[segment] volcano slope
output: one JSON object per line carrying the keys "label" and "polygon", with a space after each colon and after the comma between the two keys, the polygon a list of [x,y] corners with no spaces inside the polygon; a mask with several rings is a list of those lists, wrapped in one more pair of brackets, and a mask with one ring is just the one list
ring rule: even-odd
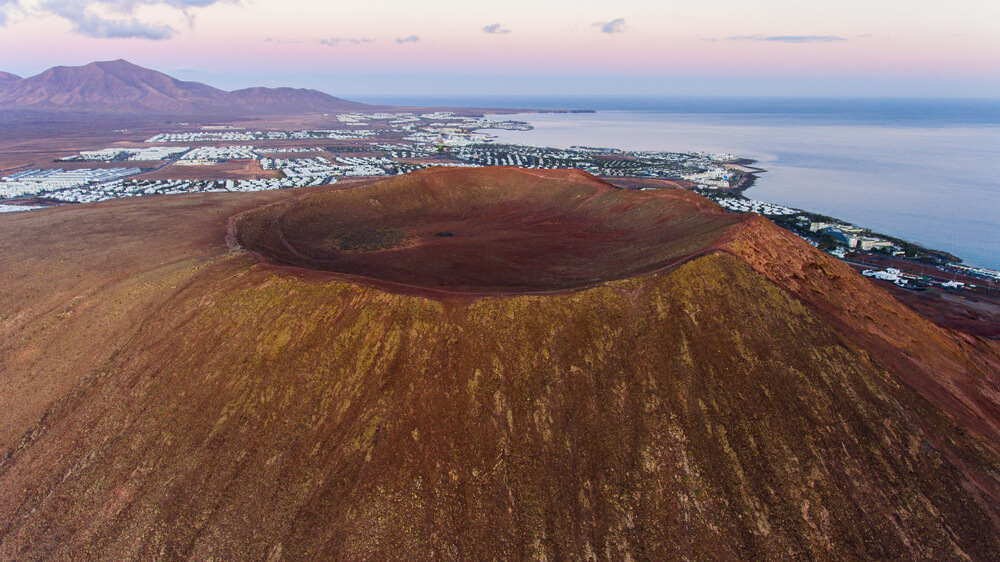
{"label": "volcano slope", "polygon": [[907,308],[860,276],[760,217],[730,215],[691,192],[624,192],[577,171],[437,170],[348,189],[161,197],[67,207],[0,218],[0,559],[596,559],[761,558],[993,559],[1000,550],[1000,456],[997,343],[941,328]]}

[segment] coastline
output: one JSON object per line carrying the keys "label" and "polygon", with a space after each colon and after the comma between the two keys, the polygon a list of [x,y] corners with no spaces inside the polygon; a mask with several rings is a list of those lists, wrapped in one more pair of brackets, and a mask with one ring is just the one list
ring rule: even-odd
{"label": "coastline", "polygon": [[[789,165],[798,166],[809,189],[797,189],[799,193],[827,192],[822,183],[814,185],[809,161],[775,166],[780,159],[772,154],[740,151],[740,145],[713,144],[728,137],[731,128],[711,119],[708,127],[698,118],[670,115],[663,119],[644,111],[619,111],[607,112],[586,108],[552,109],[491,109],[428,107],[429,113],[418,117],[408,113],[406,119],[387,125],[380,123],[389,117],[380,111],[371,117],[374,127],[368,127],[390,142],[425,143],[424,148],[390,144],[373,150],[386,153],[356,157],[354,144],[368,146],[363,135],[354,135],[354,131],[306,131],[312,138],[320,132],[351,139],[351,146],[325,147],[333,159],[341,158],[340,152],[347,149],[352,160],[370,159],[372,166],[386,168],[380,173],[397,174],[428,165],[516,166],[530,168],[575,167],[609,179],[632,178],[637,189],[651,188],[658,179],[666,186],[691,187],[735,212],[759,212],[770,217],[792,214],[806,220],[852,229],[908,255],[941,263],[963,263],[963,251],[935,250],[936,244],[910,242],[910,237],[851,216],[846,220],[832,218],[841,214],[818,207],[823,213],[808,210],[816,207],[765,194],[759,201],[747,196],[766,173],[785,176]],[[153,120],[138,131],[113,131],[135,136],[134,142],[189,142],[200,128],[187,122],[174,124],[188,131],[175,134],[170,139],[146,136],[164,127]],[[701,127],[716,136],[703,137],[684,149],[663,150],[665,144],[684,146],[690,140],[682,135],[664,135],[663,122],[675,123],[679,120],[688,129]],[[302,127],[306,121],[291,119],[260,123],[261,119],[249,119],[242,127]],[[593,135],[595,125],[602,133],[610,124],[626,131],[626,136]],[[504,121],[461,117],[454,111],[502,116]],[[827,156],[827,165],[850,169],[853,162],[839,161],[836,153]],[[354,126],[366,118],[348,115],[342,121]],[[199,179],[184,177],[149,177],[151,181]],[[553,131],[563,135],[563,147],[551,141]],[[397,159],[398,165],[389,167],[385,157]],[[240,133],[243,137],[264,140],[251,133]],[[772,188],[774,181],[769,175],[766,188]],[[765,142],[767,138],[753,137],[752,142]],[[418,125],[392,128],[415,121]],[[412,111],[421,109],[418,105],[405,107]],[[66,167],[90,167],[88,163]],[[219,129],[215,124],[200,129]],[[820,235],[809,239],[820,243]],[[200,184],[195,189],[212,189]],[[866,207],[859,201],[855,208]],[[445,123],[451,119],[458,125]]]}
{"label": "coastline", "polygon": [[737,192],[741,192],[753,187],[758,178],[759,174],[766,173],[766,169],[754,166],[758,161],[746,158],[738,158],[728,163],[726,167],[740,173],[735,185],[730,188],[731,191]]}
{"label": "coastline", "polygon": [[531,114],[506,118],[530,122],[535,128],[533,133],[499,134],[500,142],[523,143],[567,148],[572,145],[611,146],[637,151],[646,150],[724,152],[744,157],[733,161],[764,170],[745,175],[734,186],[748,197],[832,216],[929,248],[939,248],[969,263],[1000,270],[1000,217],[989,210],[1000,207],[1000,164],[987,148],[1000,142],[1000,124],[967,125],[972,116],[960,120],[948,114],[939,119],[932,115],[915,120],[916,110],[924,107],[917,102],[907,102],[902,122],[889,114],[868,119],[869,115],[821,115],[773,112],[749,115],[712,113],[685,113],[620,107],[588,116],[551,116]]}
{"label": "coastline", "polygon": [[[931,248],[897,237],[873,230],[869,228],[861,227],[866,235],[883,239],[908,250],[918,258],[922,258],[938,265],[969,265],[961,258],[947,251]],[[715,191],[742,198],[751,201],[755,200],[745,196],[745,192],[754,186],[760,174],[767,173],[766,169],[755,166],[756,160],[745,158],[737,158],[727,163],[730,168],[739,172],[739,176],[730,188]],[[852,227],[856,226],[839,218],[797,208],[798,213],[794,216],[807,218],[812,223],[822,222]],[[777,224],[812,242],[809,236],[803,236],[803,232],[789,226],[786,221],[778,220],[774,217],[769,217]],[[712,199],[711,195],[712,191],[706,190],[696,190]]]}

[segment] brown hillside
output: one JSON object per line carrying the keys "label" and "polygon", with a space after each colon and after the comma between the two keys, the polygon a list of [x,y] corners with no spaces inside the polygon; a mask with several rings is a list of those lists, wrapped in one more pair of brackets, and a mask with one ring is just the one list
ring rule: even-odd
{"label": "brown hillside", "polygon": [[992,445],[1000,451],[1000,363],[997,352],[1000,348],[997,343],[940,327],[901,303],[886,292],[872,289],[871,284],[845,264],[812,248],[797,238],[783,235],[765,219],[758,217],[728,234],[731,240],[724,248],[747,261],[754,268],[804,302],[830,323],[873,354],[910,384],[984,435]]}
{"label": "brown hillside", "polygon": [[[905,312],[885,293],[765,221],[728,216],[693,195],[621,193],[576,172],[548,172],[530,182],[519,171],[434,173],[341,191],[156,196],[0,217],[0,559],[991,559],[1000,551],[1000,460],[993,435],[997,349]],[[579,266],[554,284],[518,290],[501,270],[502,283],[473,285],[458,266],[457,284],[435,274],[423,293],[359,270],[331,272],[270,266],[224,244],[228,216],[270,247],[278,231],[311,242],[360,230],[374,193],[383,219],[399,217],[387,203],[421,200],[436,229],[466,194],[479,210],[468,225],[469,248],[482,244],[487,230],[474,223],[503,216],[519,243],[538,238],[528,198],[573,227],[551,234],[565,243],[589,239],[604,253],[590,258],[600,269],[630,251],[610,241],[656,231],[651,223],[679,234],[643,248],[653,255],[627,278],[579,279]],[[371,237],[347,238],[354,255],[406,251],[427,243],[419,220],[390,227],[416,230],[396,251],[371,246]],[[497,203],[511,212],[486,213],[480,182],[511,186]],[[530,257],[559,261],[550,245],[525,244]],[[706,225],[701,237],[670,222]],[[321,217],[328,229],[303,235]],[[450,288],[478,294],[452,298]]]}

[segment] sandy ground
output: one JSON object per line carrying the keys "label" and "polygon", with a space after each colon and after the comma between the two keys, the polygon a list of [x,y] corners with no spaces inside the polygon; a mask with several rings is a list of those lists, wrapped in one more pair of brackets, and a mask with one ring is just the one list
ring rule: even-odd
{"label": "sandy ground", "polygon": [[279,173],[272,170],[263,170],[257,160],[234,160],[222,163],[210,165],[188,165],[177,163],[172,164],[160,170],[139,176],[138,179],[151,180],[179,179],[186,180],[206,179],[206,178],[227,180],[228,179],[253,179],[278,177]]}

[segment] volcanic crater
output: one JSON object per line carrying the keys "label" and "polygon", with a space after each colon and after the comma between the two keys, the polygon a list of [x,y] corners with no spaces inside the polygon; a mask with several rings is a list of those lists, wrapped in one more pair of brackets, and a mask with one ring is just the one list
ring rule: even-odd
{"label": "volcanic crater", "polygon": [[243,213],[232,221],[232,240],[272,264],[349,275],[387,284],[399,290],[425,290],[481,294],[546,292],[571,290],[669,268],[715,248],[721,235],[742,219],[723,212],[691,194],[676,190],[645,192],[620,189],[583,171],[573,170],[528,170],[512,168],[449,169],[437,168],[379,182],[362,188],[317,193]]}
{"label": "volcanic crater", "polygon": [[[996,560],[1000,545],[1000,342],[936,325],[834,258],[758,215],[730,215],[693,192],[621,190],[579,171],[433,169],[384,181],[273,191],[122,199],[0,216],[0,560],[586,560]],[[233,244],[255,251],[266,266]]]}

